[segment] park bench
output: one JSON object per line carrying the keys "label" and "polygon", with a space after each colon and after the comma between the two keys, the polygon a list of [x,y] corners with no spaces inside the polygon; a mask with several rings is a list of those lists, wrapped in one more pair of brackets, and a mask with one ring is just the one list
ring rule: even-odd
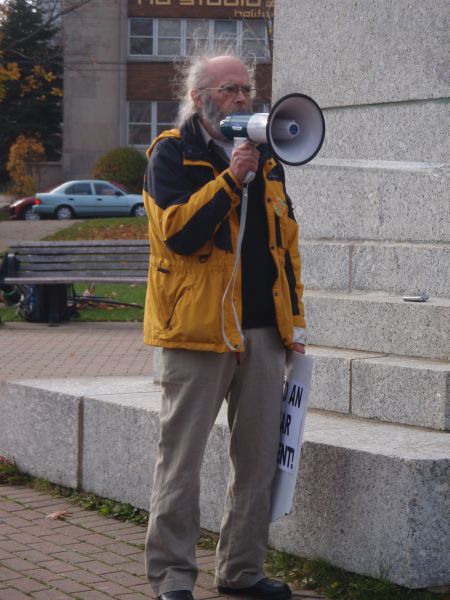
{"label": "park bench", "polygon": [[93,283],[146,283],[149,260],[149,240],[102,240],[94,241],[18,242],[12,245],[7,252],[0,269],[0,285],[23,286],[35,284],[44,287],[47,305],[49,325],[61,322],[61,295],[67,293],[67,286],[78,282]]}

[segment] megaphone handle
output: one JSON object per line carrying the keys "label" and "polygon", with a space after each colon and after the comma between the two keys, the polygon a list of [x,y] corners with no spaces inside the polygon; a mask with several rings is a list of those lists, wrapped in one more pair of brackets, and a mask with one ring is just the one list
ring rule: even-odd
{"label": "megaphone handle", "polygon": [[[244,185],[248,185],[254,179],[256,175],[254,171],[248,171],[243,182]],[[234,148],[238,147],[249,140],[245,137],[234,137],[233,140],[234,144]]]}

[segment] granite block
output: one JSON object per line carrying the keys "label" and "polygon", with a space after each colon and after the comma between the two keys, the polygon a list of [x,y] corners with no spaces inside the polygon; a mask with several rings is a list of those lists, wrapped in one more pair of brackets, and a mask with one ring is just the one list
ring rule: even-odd
{"label": "granite block", "polygon": [[429,361],[400,357],[378,357],[367,360],[354,360],[352,364],[352,413],[364,417],[437,429],[450,429],[450,362]]}
{"label": "granite block", "polygon": [[320,152],[320,158],[351,159],[372,159],[376,157],[385,161],[415,162],[422,163],[448,163],[450,154],[450,139],[448,135],[450,128],[450,101],[446,99],[382,105],[356,106],[324,109],[324,115],[326,123],[326,136]]}
{"label": "granite block", "polygon": [[82,468],[82,477],[83,489],[105,497],[115,499],[148,510],[159,437],[159,408],[161,392],[158,386],[148,386],[148,392],[122,393],[114,393],[93,395],[85,398],[84,405]]}
{"label": "granite block", "polygon": [[200,498],[201,526],[207,530],[217,532],[219,531],[223,514],[224,499],[226,494],[228,479],[230,468],[228,456],[229,438],[229,432],[226,420],[226,408],[223,406],[210,435],[206,449],[201,472],[201,493]]}
{"label": "granite block", "polygon": [[323,106],[359,105],[436,98],[449,98],[450,72],[448,68],[449,44],[449,13],[447,0],[399,0],[395,3],[388,0],[376,0],[371,3],[351,0],[335,0],[319,3],[312,0],[282,0],[275,3],[273,70],[273,88],[277,96],[298,90],[313,97]]}
{"label": "granite block", "polygon": [[450,297],[450,244],[439,244],[376,242],[332,242],[324,240],[305,240],[300,243],[302,263],[302,281],[307,289],[330,289],[395,292],[400,294],[415,295],[420,292],[426,292],[429,296]]}
{"label": "granite block", "polygon": [[305,287],[311,288],[334,289],[348,289],[350,286],[350,266],[351,244],[304,240],[300,244],[302,275],[302,281]]}
{"label": "granite block", "polygon": [[404,302],[401,296],[378,292],[367,293],[361,292],[344,292],[316,290],[306,290],[303,297],[308,325],[308,342],[315,345],[428,358],[448,360],[450,353],[450,299],[433,298],[424,303]]}
{"label": "granite block", "polygon": [[293,201],[295,213],[299,223],[301,240],[353,240],[376,241],[383,240],[401,242],[449,243],[450,239],[450,220],[449,183],[450,169],[416,165],[400,165],[386,161],[331,160],[318,158],[302,168],[288,167],[287,172],[287,188]]}
{"label": "granite block", "polygon": [[34,388],[70,394],[77,397],[83,397],[101,395],[109,395],[142,393],[154,390],[153,378],[149,376],[89,376],[59,379],[55,378],[49,379],[38,379],[30,380]]}
{"label": "granite block", "polygon": [[78,445],[80,430],[80,417],[82,409],[82,398],[57,390],[48,390],[35,386],[35,380],[24,380],[15,382],[4,382],[0,394],[1,415],[0,422],[0,455],[13,457],[20,471],[38,477],[47,479],[54,483],[73,488],[79,487],[80,483]]}
{"label": "granite block", "polygon": [[315,359],[309,399],[309,407],[312,408],[343,413],[351,413],[351,384],[352,362],[358,359],[367,359],[383,355],[373,353],[369,353],[314,346],[308,344],[306,353]]}
{"label": "granite block", "polygon": [[413,588],[425,587],[439,581],[443,584],[449,580],[449,563],[444,557],[450,553],[448,508],[449,500],[448,470],[450,466],[450,440],[446,434],[422,431],[402,426],[386,425],[338,416],[320,415],[314,411],[308,414],[301,460],[301,469],[291,514],[272,525],[270,542],[273,547],[298,555],[319,557],[346,570],[367,574]]}
{"label": "granite block", "polygon": [[153,347],[153,380],[155,384],[161,384],[162,368],[162,348],[158,347]]}
{"label": "granite block", "polygon": [[368,242],[363,244],[355,244],[352,249],[352,261],[351,288],[358,290],[395,292],[410,295],[415,295],[419,292],[425,292],[430,296],[437,296],[450,298],[450,244],[400,244]]}

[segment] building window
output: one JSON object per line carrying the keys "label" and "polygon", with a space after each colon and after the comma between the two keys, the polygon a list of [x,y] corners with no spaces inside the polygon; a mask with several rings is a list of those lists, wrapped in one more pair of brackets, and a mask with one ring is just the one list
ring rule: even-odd
{"label": "building window", "polygon": [[154,103],[156,106],[156,135],[167,129],[172,127],[176,117],[178,107],[178,103],[174,101],[160,101]]}
{"label": "building window", "polygon": [[158,46],[155,53],[159,56],[181,56],[181,19],[157,19],[158,37]]}
{"label": "building window", "polygon": [[130,55],[153,55],[153,19],[143,18],[133,18],[129,20],[129,51]]}
{"label": "building window", "polygon": [[151,102],[139,101],[129,101],[128,122],[128,144],[133,146],[136,145],[148,145],[152,138],[151,134],[152,124],[151,114],[152,112]]}
{"label": "building window", "polygon": [[205,19],[186,19],[185,22],[186,39],[185,50],[185,55],[192,56],[208,49],[209,29],[209,21]]}
{"label": "building window", "polygon": [[128,145],[148,147],[153,139],[164,130],[172,127],[177,113],[178,103],[173,101],[128,101]]}
{"label": "building window", "polygon": [[236,52],[238,51],[237,46],[238,39],[237,32],[237,21],[229,20],[216,20],[213,22],[214,32],[214,50],[217,51],[221,49],[224,45],[227,47],[232,47]]}
{"label": "building window", "polygon": [[243,56],[247,56],[264,57],[268,55],[267,36],[267,29],[265,21],[247,21],[242,24],[242,50],[241,52]]}
{"label": "building window", "polygon": [[265,20],[250,20],[246,21],[229,19],[219,19],[215,20],[197,19],[133,18],[129,18],[129,55],[144,57],[168,57],[191,56],[204,50],[214,51],[224,46],[232,46],[238,54],[263,59],[270,59],[267,28]]}

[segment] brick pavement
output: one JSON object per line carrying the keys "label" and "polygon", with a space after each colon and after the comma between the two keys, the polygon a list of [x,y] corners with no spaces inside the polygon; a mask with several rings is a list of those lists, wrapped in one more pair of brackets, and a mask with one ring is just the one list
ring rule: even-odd
{"label": "brick pavement", "polygon": [[152,348],[143,344],[142,323],[84,322],[68,322],[55,327],[50,327],[46,324],[21,322],[8,322],[1,325],[0,363],[1,367],[0,380],[11,380],[23,378],[47,378],[51,377],[66,378],[93,376],[151,375],[153,371]]}
{"label": "brick pavement", "polygon": [[[22,486],[0,485],[0,600],[111,600],[140,600],[155,598],[146,580],[143,559],[143,547],[145,536],[145,526],[118,521],[81,508],[47,493]],[[200,571],[194,595],[197,600],[220,598],[215,588],[213,575],[214,563],[214,551],[197,548],[197,555]],[[294,594],[296,600],[315,600],[324,598],[320,593],[309,591],[299,591]],[[68,512],[63,520],[54,520],[46,516],[59,511]]]}

